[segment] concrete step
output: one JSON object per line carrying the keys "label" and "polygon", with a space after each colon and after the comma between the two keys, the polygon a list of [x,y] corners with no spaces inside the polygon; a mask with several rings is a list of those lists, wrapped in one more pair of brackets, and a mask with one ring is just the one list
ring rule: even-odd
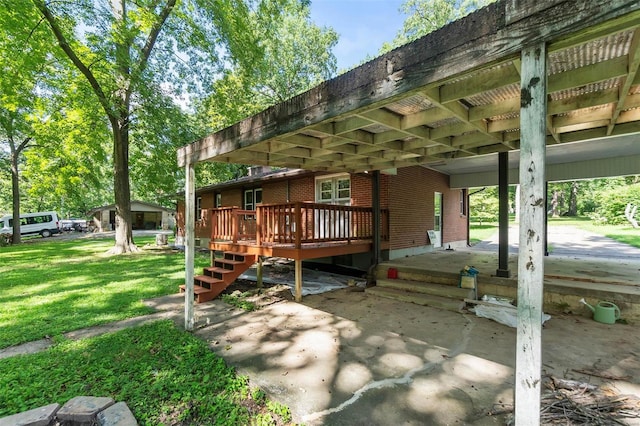
{"label": "concrete step", "polygon": [[463,300],[460,300],[432,295],[418,293],[414,293],[396,289],[375,286],[366,289],[366,294],[392,299],[404,302],[408,302],[424,306],[428,306],[436,308],[459,312],[464,308],[465,304]]}
{"label": "concrete step", "polygon": [[389,288],[406,291],[407,292],[419,293],[462,300],[466,298],[474,299],[475,295],[473,289],[461,288],[455,287],[451,285],[439,284],[415,281],[396,279],[378,279],[376,283],[378,287]]}
{"label": "concrete step", "polygon": [[376,269],[376,278],[379,280],[388,279],[389,269],[396,269],[397,279],[418,281],[439,284],[448,285],[457,287],[459,282],[460,275],[452,272],[445,272],[429,270],[411,266],[393,264],[393,260],[379,265]]}

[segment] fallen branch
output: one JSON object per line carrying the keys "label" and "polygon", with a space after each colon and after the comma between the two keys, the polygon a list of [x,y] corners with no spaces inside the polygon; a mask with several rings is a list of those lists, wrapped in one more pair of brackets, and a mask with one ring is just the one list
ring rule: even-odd
{"label": "fallen branch", "polygon": [[[602,388],[591,384],[573,380],[555,378],[550,376],[545,379],[545,387],[549,390],[541,394],[540,424],[547,425],[622,425],[627,424],[619,419],[632,418],[640,418],[640,400],[637,396],[629,395],[607,395]],[[514,409],[510,406],[500,405],[495,404],[486,414],[493,416],[504,414],[509,414],[506,424],[513,425],[515,420],[512,414]]]}
{"label": "fallen branch", "polygon": [[616,376],[605,373],[599,372],[589,369],[572,369],[572,371],[579,373],[601,378],[608,380],[628,380],[632,377],[630,376]]}

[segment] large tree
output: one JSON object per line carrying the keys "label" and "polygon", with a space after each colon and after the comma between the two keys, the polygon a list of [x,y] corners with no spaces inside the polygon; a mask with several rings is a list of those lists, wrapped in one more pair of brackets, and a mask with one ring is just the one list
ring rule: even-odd
{"label": "large tree", "polygon": [[[252,15],[253,25],[262,35],[259,42],[263,53],[262,60],[251,64],[240,64],[226,71],[211,87],[207,96],[199,103],[197,116],[203,132],[214,132],[277,103],[287,100],[334,76],[336,72],[336,60],[332,51],[338,40],[338,34],[331,28],[316,26],[311,20],[308,2],[299,2],[295,0],[283,0],[283,11],[282,18],[275,22],[267,21],[257,14]],[[202,185],[215,183],[237,177],[246,171],[246,166],[231,164],[205,163],[198,167],[198,184]]]}
{"label": "large tree", "polygon": [[21,202],[20,171],[24,153],[33,141],[32,123],[38,91],[44,89],[38,85],[46,72],[46,36],[36,29],[28,27],[35,25],[37,16],[22,4],[10,6],[0,2],[3,10],[0,14],[0,91],[0,147],[3,151],[2,155],[8,160],[11,177],[13,221],[13,243],[21,242],[19,219]]}
{"label": "large tree", "polygon": [[231,63],[246,66],[258,60],[262,53],[258,41],[259,36],[250,19],[254,12],[270,23],[277,18],[281,9],[279,0],[86,0],[72,2],[46,2],[42,0],[32,0],[55,37],[61,50],[85,78],[103,110],[111,129],[113,145],[113,172],[116,213],[116,233],[113,253],[122,253],[137,250],[132,238],[131,215],[131,188],[129,170],[130,131],[137,123],[137,109],[145,105],[144,97],[151,90],[164,92],[177,98],[185,89],[195,90],[204,87]]}
{"label": "large tree", "polygon": [[400,9],[407,17],[402,28],[398,33],[393,41],[389,43],[385,43],[381,49],[382,54],[402,45],[417,39],[469,14],[470,13],[496,0],[406,0],[402,5]]}

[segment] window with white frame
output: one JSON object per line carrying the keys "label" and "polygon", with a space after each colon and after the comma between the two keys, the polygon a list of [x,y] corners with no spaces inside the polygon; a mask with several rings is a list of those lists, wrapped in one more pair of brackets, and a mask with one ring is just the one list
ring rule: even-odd
{"label": "window with white frame", "polygon": [[215,207],[218,208],[222,207],[222,200],[221,193],[216,193],[215,196]]}
{"label": "window with white frame", "polygon": [[460,189],[460,215],[462,216],[466,216],[467,212],[467,191],[466,189],[462,189],[461,191]]}
{"label": "window with white frame", "polygon": [[346,205],[350,204],[351,197],[350,176],[348,175],[337,175],[339,176],[325,177],[321,177],[316,180],[316,201],[320,203],[325,203]]}
{"label": "window with white frame", "polygon": [[244,204],[243,206],[244,210],[255,210],[256,206],[262,203],[262,188],[256,188],[252,189],[248,189],[244,191]]}
{"label": "window with white frame", "polygon": [[196,200],[196,213],[195,220],[198,221],[202,219],[202,197],[197,197]]}

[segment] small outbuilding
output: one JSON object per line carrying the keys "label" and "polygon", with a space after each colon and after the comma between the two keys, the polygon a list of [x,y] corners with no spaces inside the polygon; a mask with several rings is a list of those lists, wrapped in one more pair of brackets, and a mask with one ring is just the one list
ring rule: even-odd
{"label": "small outbuilding", "polygon": [[[134,200],[131,203],[132,230],[154,230],[161,229],[165,230],[174,228],[175,222],[175,211],[156,204]],[[96,232],[110,231],[115,229],[115,204],[112,204],[91,209],[87,214],[91,217],[92,224]]]}

